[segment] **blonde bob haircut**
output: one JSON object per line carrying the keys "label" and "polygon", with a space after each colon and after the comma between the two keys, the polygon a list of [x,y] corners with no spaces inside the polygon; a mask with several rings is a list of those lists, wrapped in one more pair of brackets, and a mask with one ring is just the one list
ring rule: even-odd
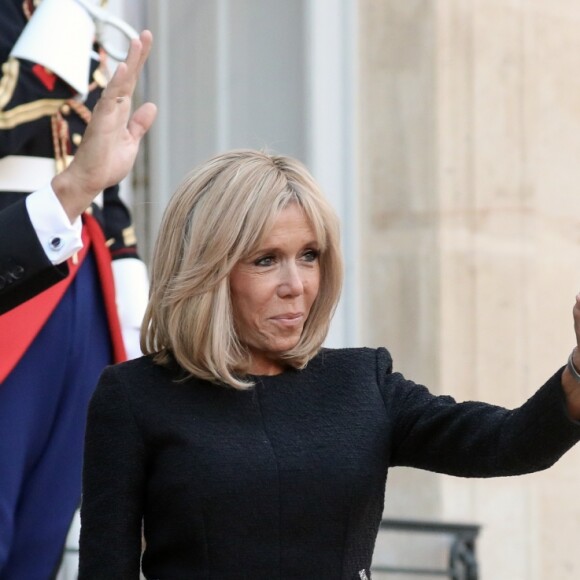
{"label": "blonde bob haircut", "polygon": [[254,384],[248,376],[251,356],[235,326],[229,283],[230,273],[236,264],[256,251],[282,209],[295,202],[301,207],[316,235],[320,251],[320,288],[298,343],[291,349],[278,355],[279,360],[288,366],[300,369],[318,352],[326,336],[341,291],[343,268],[340,247],[338,218],[307,169],[295,159],[251,150],[236,150],[213,157],[189,174],[178,187],[164,213],[152,260],[150,297],[141,332],[141,348],[145,354],[151,354],[157,364],[167,365],[173,357],[188,375],[242,389]]}

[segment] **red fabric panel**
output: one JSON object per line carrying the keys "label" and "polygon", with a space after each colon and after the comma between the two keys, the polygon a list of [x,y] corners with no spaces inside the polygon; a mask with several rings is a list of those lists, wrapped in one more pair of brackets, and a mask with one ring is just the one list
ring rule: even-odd
{"label": "red fabric panel", "polygon": [[82,236],[83,247],[78,253],[76,263],[72,258],[68,260],[69,274],[65,279],[13,309],[0,316],[0,385],[19,361],[42,328],[60,301],[62,297],[73,280],[88,251],[91,242],[88,232],[83,228]]}
{"label": "red fabric panel", "polygon": [[37,76],[42,83],[49,91],[53,91],[55,86],[57,77],[54,73],[50,72],[44,67],[36,63],[32,68],[33,73]]}
{"label": "red fabric panel", "polygon": [[116,305],[114,280],[111,265],[111,258],[102,229],[95,218],[87,214],[83,214],[83,220],[84,224],[89,233],[91,239],[100,279],[110,331],[113,349],[114,363],[126,361],[127,357],[122,335],[120,322]]}

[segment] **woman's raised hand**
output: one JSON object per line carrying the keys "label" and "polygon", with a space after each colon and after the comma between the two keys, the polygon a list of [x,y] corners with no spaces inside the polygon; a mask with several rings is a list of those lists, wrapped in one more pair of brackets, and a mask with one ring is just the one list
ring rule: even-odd
{"label": "woman's raised hand", "polygon": [[72,222],[88,207],[96,196],[105,188],[120,182],[130,171],[135,161],[141,140],[151,126],[156,116],[156,106],[151,103],[145,103],[131,114],[131,101],[141,72],[150,52],[152,41],[152,33],[143,30],[138,39],[132,40],[126,61],[119,64],[115,72],[94,109],[91,120],[73,160],[68,168],[53,178],[52,187]]}
{"label": "woman's raised hand", "polygon": [[580,373],[580,293],[576,296],[576,300],[573,309],[573,313],[574,327],[576,339],[576,346],[571,353],[570,361],[576,372],[572,372],[569,365],[564,371],[562,378],[562,385],[566,396],[568,409],[571,417],[580,421],[580,382],[575,374]]}
{"label": "woman's raised hand", "polygon": [[574,326],[576,341],[576,347],[572,354],[572,363],[577,371],[580,372],[580,292],[576,296],[575,303],[573,309],[573,314]]}

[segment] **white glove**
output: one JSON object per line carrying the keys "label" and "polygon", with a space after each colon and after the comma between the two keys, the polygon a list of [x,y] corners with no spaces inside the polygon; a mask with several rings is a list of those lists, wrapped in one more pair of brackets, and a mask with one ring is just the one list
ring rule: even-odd
{"label": "white glove", "polygon": [[129,360],[143,355],[140,348],[140,330],[148,300],[149,283],[146,266],[141,260],[134,258],[124,258],[111,261],[115,285],[117,307],[126,353]]}

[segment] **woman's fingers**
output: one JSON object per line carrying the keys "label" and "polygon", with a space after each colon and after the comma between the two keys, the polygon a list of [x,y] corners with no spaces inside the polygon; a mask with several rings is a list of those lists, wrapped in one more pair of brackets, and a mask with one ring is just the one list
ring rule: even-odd
{"label": "woman's fingers", "polygon": [[574,322],[574,326],[577,340],[577,344],[580,348],[580,293],[576,295],[576,301],[573,310]]}

